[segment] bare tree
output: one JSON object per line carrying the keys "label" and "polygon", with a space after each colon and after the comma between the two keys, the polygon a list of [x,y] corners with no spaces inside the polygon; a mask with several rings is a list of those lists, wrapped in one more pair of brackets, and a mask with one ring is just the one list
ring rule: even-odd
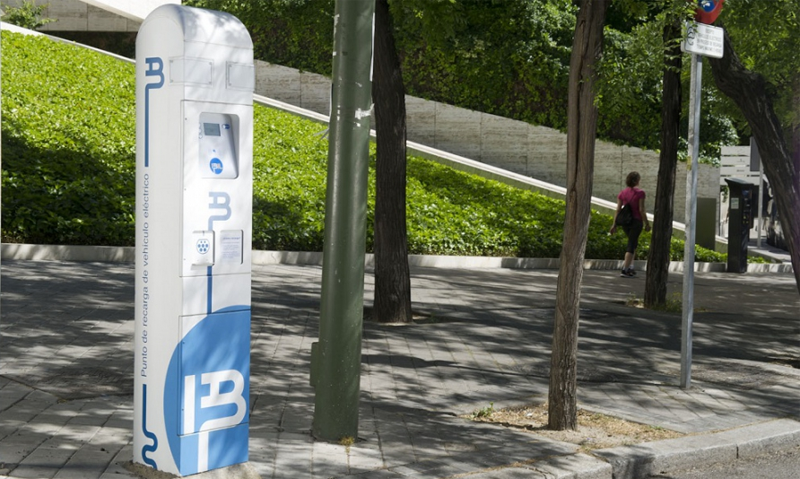
{"label": "bare tree", "polygon": [[375,13],[374,68],[372,95],[374,100],[377,141],[376,185],[374,232],[375,276],[375,298],[372,316],[381,322],[412,322],[410,276],[407,252],[406,203],[406,119],[405,94],[399,58],[396,49],[388,0],[376,0]]}
{"label": "bare tree", "polygon": [[595,104],[595,86],[596,68],[602,52],[603,28],[609,0],[577,0],[579,8],[575,30],[570,66],[568,100],[566,214],[557,291],[552,349],[549,392],[549,428],[558,430],[577,429],[577,361],[580,294],[591,207],[595,142],[597,126],[597,108]]}
{"label": "bare tree", "polygon": [[662,111],[661,146],[654,212],[653,230],[646,271],[644,302],[649,307],[666,303],[674,209],[674,192],[675,188],[681,115],[681,75],[682,59],[678,41],[681,36],[680,18],[674,16],[672,21],[668,21],[663,30],[664,52]]}

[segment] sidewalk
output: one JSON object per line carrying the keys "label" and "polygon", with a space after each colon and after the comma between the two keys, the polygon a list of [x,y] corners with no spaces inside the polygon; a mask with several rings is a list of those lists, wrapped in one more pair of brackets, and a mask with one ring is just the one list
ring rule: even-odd
{"label": "sidewalk", "polygon": [[[620,278],[617,271],[586,271],[584,276],[579,353],[579,403],[582,408],[693,434],[682,439],[583,453],[575,445],[552,441],[528,432],[458,418],[482,407],[544,402],[546,397],[557,270],[463,269],[413,268],[412,273],[414,311],[434,316],[435,321],[409,326],[364,325],[359,441],[349,448],[311,440],[314,392],[308,383],[310,344],[317,340],[321,267],[275,265],[254,267],[252,341],[250,463],[263,478],[402,477],[536,478],[541,477],[643,477],[696,462],[729,461],[750,454],[800,445],[800,299],[792,274],[696,273],[695,290],[693,387],[685,391],[677,387],[680,368],[680,314],[655,312],[624,306],[630,296],[643,297],[644,273],[635,279]],[[6,477],[111,478],[136,477],[122,466],[131,459],[133,339],[133,264],[4,261],[2,265],[2,354],[0,367],[0,474]],[[681,274],[670,275],[669,292],[681,291]],[[372,304],[373,277],[367,276],[366,304]]]}

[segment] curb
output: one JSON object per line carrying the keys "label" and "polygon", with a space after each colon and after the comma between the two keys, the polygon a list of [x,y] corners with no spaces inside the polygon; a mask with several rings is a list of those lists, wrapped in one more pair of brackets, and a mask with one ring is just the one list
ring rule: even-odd
{"label": "curb", "polygon": [[[613,479],[636,479],[702,465],[727,462],[750,458],[769,452],[778,452],[800,446],[800,422],[790,419],[781,419],[710,434],[699,435],[594,451],[594,455],[608,462],[613,470]],[[580,478],[595,478],[591,474]]]}
{"label": "curb", "polygon": [[[497,479],[525,477],[538,477],[550,479],[641,479],[656,475],[662,475],[699,466],[728,463],[800,447],[800,422],[790,419],[780,419],[719,432],[592,451],[592,452],[552,457],[527,463],[519,463],[467,474],[470,479]],[[408,471],[392,471],[401,474]]]}
{"label": "curb", "polygon": [[611,465],[590,455],[582,453],[579,453],[571,456],[551,458],[547,460],[534,463],[531,466],[533,470],[542,473],[544,478],[565,479],[610,479],[615,478]]}
{"label": "curb", "polygon": [[[65,245],[43,245],[4,243],[2,247],[2,260],[67,261],[117,263],[132,263],[136,260],[134,247]],[[558,270],[560,261],[556,258],[481,257],[471,256],[408,255],[409,266],[420,267],[462,269],[533,269]],[[317,252],[262,251],[255,249],[252,253],[252,265],[272,265],[276,264],[318,266],[322,265],[323,253]],[[792,273],[793,269],[791,263],[773,264],[751,264],[747,268],[747,273]],[[584,270],[619,270],[622,266],[622,260],[584,260]],[[694,270],[698,272],[726,272],[726,263],[702,263],[696,262]],[[685,263],[674,261],[669,264],[669,272],[682,272]],[[374,267],[374,255],[366,254],[365,265],[369,268]],[[646,261],[638,260],[633,263],[640,272],[646,269]]]}
{"label": "curb", "polygon": [[779,419],[709,434],[699,434],[680,438],[592,451],[588,453],[558,454],[546,458],[525,460],[517,454],[501,455],[488,453],[484,461],[484,469],[468,470],[455,458],[432,460],[361,473],[354,477],[386,478],[419,477],[436,477],[482,479],[514,479],[522,477],[548,479],[641,479],[656,475],[663,475],[700,466],[728,463],[800,447],[800,421],[789,419]]}

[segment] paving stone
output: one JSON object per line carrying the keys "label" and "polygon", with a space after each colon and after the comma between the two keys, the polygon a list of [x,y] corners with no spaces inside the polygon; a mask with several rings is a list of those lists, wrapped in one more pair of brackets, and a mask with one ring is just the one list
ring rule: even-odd
{"label": "paving stone", "polygon": [[[429,311],[441,322],[394,328],[365,324],[359,438],[367,440],[351,447],[349,455],[326,443],[316,443],[309,433],[314,410],[314,389],[308,385],[309,349],[318,332],[320,267],[254,266],[251,402],[251,461],[264,478],[352,475],[367,477],[437,477],[468,471],[475,477],[537,477],[536,464],[544,468],[543,458],[574,457],[578,447],[546,440],[537,436],[454,417],[489,405],[511,403],[522,398],[545,400],[556,273],[550,271],[413,269],[415,309]],[[661,426],[700,433],[758,423],[789,415],[800,400],[797,376],[763,367],[773,386],[743,390],[739,384],[695,381],[696,387],[684,392],[676,386],[677,354],[667,340],[680,325],[670,317],[621,307],[628,293],[611,271],[585,273],[582,319],[579,396],[582,407]],[[3,261],[3,319],[22,321],[38,332],[34,342],[24,334],[3,335],[14,357],[4,358],[12,373],[48,386],[47,378],[67,369],[66,357],[80,369],[111,365],[123,376],[130,374],[133,266]],[[57,392],[33,389],[0,377],[0,443],[2,459],[29,477],[128,477],[118,462],[131,459],[132,396],[72,388],[84,395],[62,403]],[[724,341],[703,341],[707,333],[698,335],[696,356],[713,375],[716,356],[739,334],[752,340],[760,335],[770,351],[800,352],[799,344],[780,324],[793,324],[793,315],[779,311],[769,318],[751,319],[738,304],[735,311],[725,312],[726,304],[718,302],[713,309],[729,332]],[[793,444],[795,423],[787,423],[779,436],[744,441],[723,439],[703,457],[733,448],[743,455]],[[748,287],[749,276],[696,275],[696,283],[707,292]],[[765,277],[784,309],[796,312],[798,303],[791,275]],[[52,472],[23,461],[46,457],[46,448],[73,453],[66,466]],[[556,463],[548,474],[574,474],[566,464]],[[88,330],[107,339],[105,347],[85,335]],[[50,302],[45,308],[32,308],[44,293]],[[775,325],[775,333],[757,327],[765,321]],[[698,322],[698,329],[714,327],[713,319]],[[374,282],[368,274],[367,296],[374,290]],[[760,363],[750,360],[741,367],[761,368]],[[676,455],[666,446],[658,455]],[[584,474],[605,474],[599,469]],[[68,285],[58,278],[71,277]]]}
{"label": "paving stone", "polygon": [[51,466],[22,466],[16,468],[9,473],[13,476],[11,477],[20,478],[41,479],[48,478],[52,478],[59,470]]}
{"label": "paving stone", "polygon": [[63,467],[76,452],[76,449],[53,447],[49,447],[41,446],[36,449],[19,462],[19,466],[23,468],[32,467],[40,467],[49,468],[56,471]]}
{"label": "paving stone", "polygon": [[469,479],[551,479],[553,476],[546,476],[541,473],[531,469],[523,467],[507,467],[494,470],[490,470],[469,475]]}

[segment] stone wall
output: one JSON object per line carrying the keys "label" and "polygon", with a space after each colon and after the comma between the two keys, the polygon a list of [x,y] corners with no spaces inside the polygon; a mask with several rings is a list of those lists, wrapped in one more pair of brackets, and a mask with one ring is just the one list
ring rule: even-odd
{"label": "stone wall", "polygon": [[[40,28],[41,32],[68,31],[82,32],[87,31],[110,32],[137,32],[143,18],[156,7],[168,3],[179,4],[181,0],[34,0],[34,4],[47,6],[43,13],[43,17],[57,20]],[[16,7],[21,4],[23,0],[0,0],[4,8],[8,6]]]}
{"label": "stone wall", "polygon": [[[566,187],[566,135],[557,130],[456,107],[445,104],[407,96],[407,136],[409,140],[557,185]],[[658,168],[658,154],[652,151],[598,141],[596,147],[594,185],[593,196],[616,202],[616,195],[623,187],[627,173],[636,169],[642,176],[641,187],[650,193],[647,207],[652,213]],[[263,62],[256,62],[256,93],[323,114],[329,115],[331,80],[325,77]],[[717,200],[719,192],[719,169],[702,164],[698,173],[698,197]],[[686,188],[685,168],[679,165],[674,201],[677,221],[683,220]]]}

